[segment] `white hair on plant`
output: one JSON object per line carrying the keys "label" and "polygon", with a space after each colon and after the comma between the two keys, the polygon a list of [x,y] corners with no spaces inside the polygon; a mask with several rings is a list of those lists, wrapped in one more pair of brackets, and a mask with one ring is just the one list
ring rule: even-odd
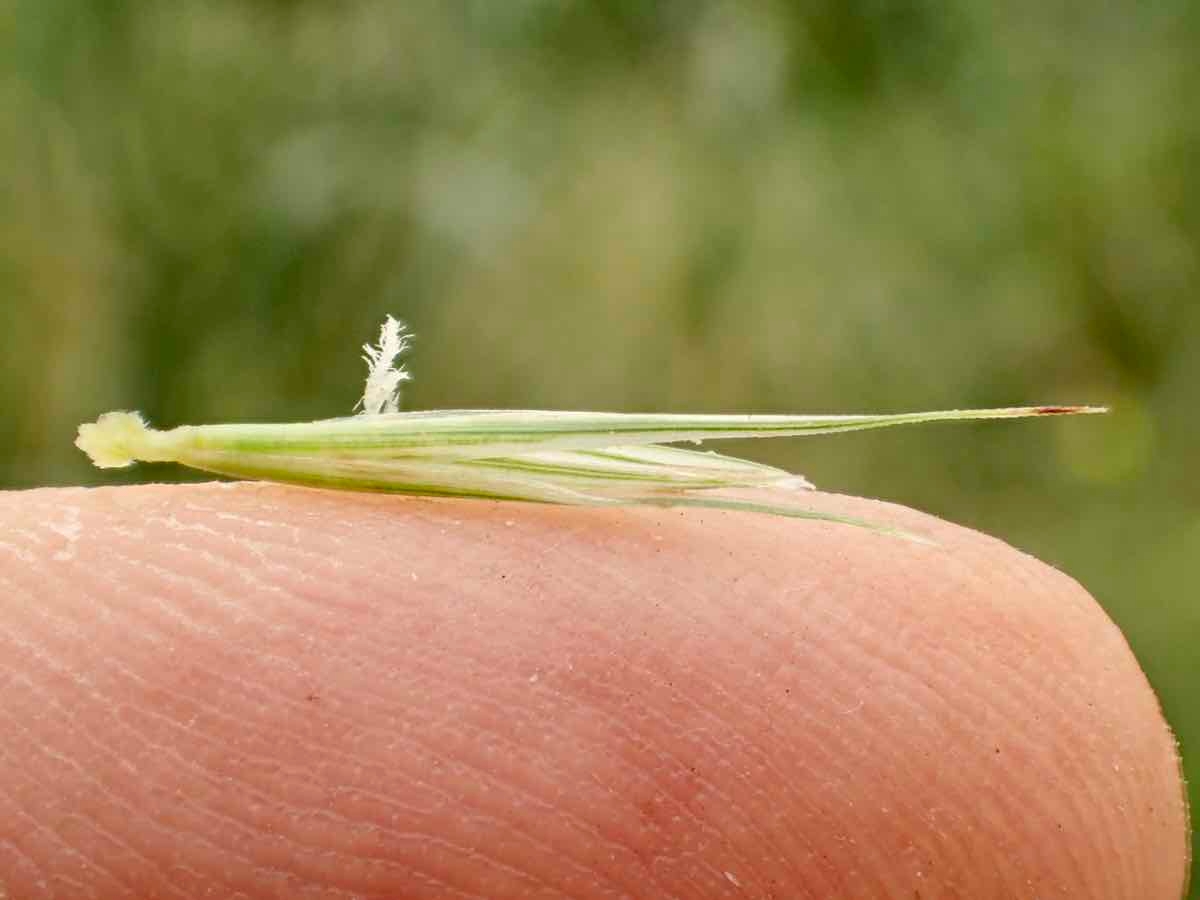
{"label": "white hair on plant", "polygon": [[361,409],[361,414],[368,415],[398,412],[400,407],[400,386],[411,379],[409,372],[398,362],[399,358],[410,346],[411,336],[402,322],[388,315],[381,327],[377,346],[363,344],[364,355],[363,360],[368,364],[368,373],[362,397],[358,405]]}
{"label": "white hair on plant", "polygon": [[[399,413],[399,389],[410,376],[397,361],[410,344],[410,335],[400,321],[388,316],[381,328],[378,346],[364,345],[368,372],[359,415],[304,423],[182,426],[166,431],[151,429],[137,412],[112,412],[80,427],[76,443],[101,468],[124,467],[136,461],[170,461],[227,476],[347,490],[585,505],[700,506],[833,521],[894,533],[870,523],[804,508],[789,498],[812,486],[802,477],[778,468],[719,454],[663,445],[683,441],[811,435],[923,423],[1105,412],[1098,406],[1044,406],[865,415],[695,415],[523,410],[464,410]],[[768,489],[749,500],[745,489]]]}

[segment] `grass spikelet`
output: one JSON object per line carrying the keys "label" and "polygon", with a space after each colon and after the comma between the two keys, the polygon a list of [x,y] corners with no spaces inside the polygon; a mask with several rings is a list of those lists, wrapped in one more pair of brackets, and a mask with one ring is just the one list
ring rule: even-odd
{"label": "grass spikelet", "polygon": [[[359,415],[304,423],[183,426],[166,431],[151,430],[136,412],[112,412],[80,427],[76,444],[101,468],[128,466],[134,461],[171,461],[227,476],[347,490],[500,499],[562,504],[696,506],[835,520],[880,531],[870,523],[833,517],[808,510],[789,500],[812,486],[800,476],[769,466],[714,453],[663,445],[730,438],[804,436],[927,423],[1102,413],[1104,408],[1084,406],[1033,406],[891,414],[829,415],[703,415],[521,410],[460,410],[399,413],[399,390],[410,374],[397,362],[412,340],[403,324],[389,315],[381,327],[378,345],[363,346],[368,372]],[[780,502],[749,502],[729,494],[747,488],[772,488]]]}

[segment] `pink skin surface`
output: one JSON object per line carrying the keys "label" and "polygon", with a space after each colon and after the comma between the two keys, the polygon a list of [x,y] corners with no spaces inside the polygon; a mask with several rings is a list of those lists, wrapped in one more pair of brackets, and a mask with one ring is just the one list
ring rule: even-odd
{"label": "pink skin surface", "polygon": [[1113,898],[1178,900],[1187,874],[1187,818],[1176,747],[1151,689],[1119,631],[1075,581],[997,541],[898,506],[813,493],[811,506],[902,526],[934,539],[933,547],[828,523],[692,509],[596,509],[391,497],[239,484],[0,493],[0,894],[13,898],[412,898],[416,900],[709,900],[713,898]]}

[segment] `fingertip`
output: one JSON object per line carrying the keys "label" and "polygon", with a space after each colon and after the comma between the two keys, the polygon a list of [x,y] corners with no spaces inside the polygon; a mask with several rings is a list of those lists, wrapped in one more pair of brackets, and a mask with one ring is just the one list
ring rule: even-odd
{"label": "fingertip", "polygon": [[601,510],[355,495],[256,484],[14,494],[0,499],[0,658],[6,661],[7,762],[0,798],[0,878],[16,896],[314,896],[522,898],[661,897],[1088,896],[1175,900],[1186,878],[1188,833],[1176,748],[1153,694],[1121,634],[1076,582],[997,541],[899,507],[824,494],[805,495],[819,510],[890,524],[934,539],[928,546],[828,523],[701,510]]}

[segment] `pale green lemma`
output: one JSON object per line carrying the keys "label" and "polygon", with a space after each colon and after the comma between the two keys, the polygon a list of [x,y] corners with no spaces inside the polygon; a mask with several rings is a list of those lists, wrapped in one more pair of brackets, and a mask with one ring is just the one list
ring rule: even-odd
{"label": "pale green lemma", "polygon": [[630,504],[738,509],[796,517],[830,519],[880,530],[869,523],[809,511],[794,500],[797,493],[812,487],[804,478],[777,468],[714,453],[662,445],[728,438],[795,436],[867,429],[919,423],[1105,412],[1104,408],[1079,406],[1024,407],[878,415],[689,415],[517,410],[399,412],[399,388],[410,376],[396,361],[410,343],[403,324],[389,316],[382,327],[378,346],[365,346],[368,375],[359,415],[305,423],[183,426],[166,431],[152,430],[136,412],[112,412],[80,427],[76,444],[101,468],[122,467],[137,461],[169,461],[228,476],[348,490],[594,505]]}

